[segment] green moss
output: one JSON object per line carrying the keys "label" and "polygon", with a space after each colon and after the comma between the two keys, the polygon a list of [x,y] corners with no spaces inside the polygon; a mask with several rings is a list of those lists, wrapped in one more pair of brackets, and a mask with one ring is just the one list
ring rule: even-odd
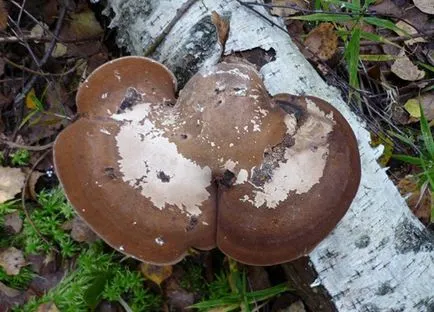
{"label": "green moss", "polygon": [[35,274],[30,268],[26,267],[21,268],[21,269],[18,275],[7,275],[3,268],[0,267],[0,282],[4,283],[7,286],[12,288],[17,289],[23,290],[27,288],[29,284],[35,275]]}
{"label": "green moss", "polygon": [[103,243],[98,242],[93,244],[85,251],[80,255],[77,261],[77,268],[66,276],[56,287],[40,298],[35,298],[30,301],[23,307],[16,308],[14,311],[32,312],[37,310],[38,305],[49,302],[54,302],[61,312],[65,312],[88,311],[95,307],[101,299],[106,299],[112,301],[122,301],[127,303],[133,311],[159,311],[162,301],[160,296],[152,293],[144,287],[144,279],[139,272],[130,270],[127,266],[120,264],[121,255],[114,253],[107,253],[103,251]]}

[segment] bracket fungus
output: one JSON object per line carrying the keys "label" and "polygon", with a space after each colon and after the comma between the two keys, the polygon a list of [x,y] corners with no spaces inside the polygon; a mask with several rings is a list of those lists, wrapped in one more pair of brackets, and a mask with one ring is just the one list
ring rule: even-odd
{"label": "bracket fungus", "polygon": [[339,112],[329,104],[317,98],[280,94],[270,97],[257,70],[244,61],[223,62],[201,71],[193,76],[176,98],[176,81],[172,73],[162,65],[145,57],[124,57],[105,64],[92,73],[77,92],[77,105],[80,117],[57,137],[54,149],[55,167],[68,198],[80,216],[105,240],[117,250],[149,263],[168,264],[181,260],[189,248],[210,249],[216,246],[229,256],[244,263],[255,265],[270,265],[289,261],[307,254],[331,231],[346,212],[356,193],[360,179],[360,161],[356,139],[349,125]]}

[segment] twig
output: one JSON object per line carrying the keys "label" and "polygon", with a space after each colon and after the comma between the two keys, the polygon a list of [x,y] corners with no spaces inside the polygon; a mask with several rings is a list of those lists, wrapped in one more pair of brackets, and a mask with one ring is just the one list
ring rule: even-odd
{"label": "twig", "polygon": [[62,77],[69,74],[73,72],[80,66],[85,63],[83,62],[79,62],[71,68],[65,72],[63,73],[49,73],[38,71],[33,70],[22,65],[20,65],[3,56],[3,60],[7,63],[15,67],[27,72],[40,76],[58,76]]}
{"label": "twig", "polygon": [[[30,41],[47,42],[51,41],[53,36],[34,35],[28,34],[29,35],[16,36],[0,37],[0,44],[3,43],[10,43],[23,42]],[[95,41],[93,40],[98,39],[102,36],[100,35],[96,35],[98,36],[92,36],[87,38],[79,39],[67,39],[57,38],[58,42],[63,43],[80,43],[90,41]]]}
{"label": "twig", "polygon": [[148,46],[144,52],[144,56],[148,56],[154,52],[164,39],[170,32],[171,30],[178,21],[188,10],[197,0],[189,0],[183,4],[177,11],[175,16],[174,17],[170,22],[164,29],[161,34],[157,36],[153,42]]}
{"label": "twig", "polygon": [[[46,26],[32,15],[32,14],[25,9],[24,10],[24,5],[22,5],[18,3],[13,0],[9,0],[9,1],[21,10],[34,22],[40,26],[47,31],[48,34],[53,37],[57,37],[59,35],[56,35],[48,29],[45,29]],[[59,40],[59,38],[55,38],[58,40]],[[62,6],[64,6],[63,4]]]}
{"label": "twig", "polygon": [[52,142],[44,145],[36,146],[32,146],[24,145],[9,141],[3,140],[0,139],[0,143],[8,145],[11,148],[16,148],[25,149],[31,151],[40,151],[48,149],[52,147],[54,143]]}
{"label": "twig", "polygon": [[31,218],[30,214],[27,209],[25,201],[25,195],[28,184],[29,181],[32,174],[37,166],[51,151],[52,150],[48,150],[42,154],[36,161],[33,165],[30,171],[27,175],[25,179],[23,189],[21,193],[21,200],[22,208],[28,220],[32,227],[40,238],[52,249],[58,253],[60,251],[56,248],[46,239],[35,225]]}
{"label": "twig", "polygon": [[[39,68],[43,66],[47,61],[55,47],[57,40],[66,12],[66,7],[63,5],[60,10],[53,37],[48,48],[45,53],[43,57],[40,61],[38,66]],[[27,93],[30,91],[33,86],[34,83],[36,82],[37,76],[33,76],[26,84],[23,88],[21,92],[15,97],[14,104],[16,104],[22,101]]]}

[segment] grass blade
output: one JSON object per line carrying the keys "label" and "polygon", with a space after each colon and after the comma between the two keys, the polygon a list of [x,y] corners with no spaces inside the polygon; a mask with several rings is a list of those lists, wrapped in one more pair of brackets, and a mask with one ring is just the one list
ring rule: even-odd
{"label": "grass blade", "polygon": [[391,55],[385,54],[387,55],[379,54],[369,54],[367,55],[361,55],[359,56],[360,60],[364,61],[377,62],[381,62],[395,60],[399,57]]}
{"label": "grass blade", "polygon": [[346,22],[354,20],[358,19],[356,18],[358,17],[353,17],[349,15],[336,14],[330,13],[315,13],[315,14],[296,16],[289,17],[289,19],[295,19],[309,21],[319,21],[340,22]]}
{"label": "grass blade", "polygon": [[365,22],[372,25],[385,28],[396,32],[401,32],[405,34],[407,36],[409,36],[408,32],[398,27],[392,22],[388,20],[376,17],[364,17],[363,20]]}
{"label": "grass blade", "polygon": [[353,31],[352,30],[352,35],[347,47],[346,52],[346,56],[348,64],[348,69],[350,78],[349,81],[350,85],[358,89],[359,84],[358,77],[358,68],[360,48],[360,42],[361,30],[359,27],[355,27]]}
{"label": "grass blade", "polygon": [[424,114],[422,106],[420,106],[421,117],[420,120],[420,124],[422,135],[423,140],[425,145],[425,147],[430,157],[430,159],[434,159],[434,141],[429,124],[428,123]]}
{"label": "grass blade", "polygon": [[401,46],[387,39],[382,36],[372,33],[362,31],[361,34],[361,38],[375,42],[377,42],[392,45],[398,48],[401,48]]}
{"label": "grass blade", "polygon": [[396,155],[392,155],[392,158],[396,159],[400,161],[415,165],[420,166],[422,165],[421,160],[419,157],[415,157],[401,154],[394,154]]}

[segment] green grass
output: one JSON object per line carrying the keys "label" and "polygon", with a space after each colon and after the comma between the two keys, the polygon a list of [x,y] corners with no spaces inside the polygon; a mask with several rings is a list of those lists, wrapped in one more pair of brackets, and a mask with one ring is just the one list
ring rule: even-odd
{"label": "green grass", "polygon": [[[408,34],[398,27],[392,22],[386,19],[373,16],[367,16],[368,7],[376,1],[374,0],[366,0],[362,6],[359,0],[349,2],[337,0],[315,0],[315,8],[318,10],[324,10],[324,12],[290,17],[291,19],[295,19],[313,22],[330,22],[335,24],[338,36],[342,39],[345,44],[345,50],[344,55],[347,65],[349,76],[349,84],[356,89],[359,88],[359,81],[358,72],[361,59],[360,54],[360,41],[363,39],[381,43],[396,45],[379,35],[363,31],[363,26],[367,24],[401,33]],[[334,13],[327,13],[332,5],[337,6],[344,9],[344,12]],[[387,59],[387,55],[378,55],[374,58],[378,61],[382,59]],[[350,26],[349,30],[346,28]],[[364,58],[368,58],[366,55]]]}
{"label": "green grass", "polygon": [[40,304],[52,302],[63,312],[89,311],[95,308],[102,298],[111,301],[117,301],[127,305],[132,311],[158,311],[162,301],[161,297],[151,292],[144,287],[144,279],[139,271],[132,271],[127,266],[120,264],[121,255],[111,252],[104,252],[102,242],[98,242],[93,244],[81,253],[77,261],[77,268],[66,275],[58,285],[41,298],[34,298],[22,307],[16,307],[13,311],[34,312]]}
{"label": "green grass", "polygon": [[[417,175],[419,182],[420,189],[424,189],[427,185],[431,193],[431,212],[430,221],[434,222],[434,200],[433,196],[434,190],[434,141],[430,127],[424,113],[422,106],[420,106],[421,117],[420,122],[421,138],[423,143],[418,156],[413,156],[401,154],[394,154],[392,157],[398,160],[414,165],[422,171]],[[413,147],[414,143],[412,139],[404,137],[400,135],[392,134],[404,143],[405,143]]]}
{"label": "green grass", "polygon": [[240,271],[237,263],[233,260],[229,258],[229,272],[225,273],[224,271],[217,275],[215,280],[208,286],[209,290],[209,295],[207,299],[193,305],[190,308],[198,309],[200,311],[209,311],[213,309],[217,311],[240,311],[247,312],[254,311],[255,307],[258,306],[265,301],[274,298],[282,293],[292,290],[287,283],[280,284],[263,290],[253,291],[249,291],[246,272],[244,268]]}

